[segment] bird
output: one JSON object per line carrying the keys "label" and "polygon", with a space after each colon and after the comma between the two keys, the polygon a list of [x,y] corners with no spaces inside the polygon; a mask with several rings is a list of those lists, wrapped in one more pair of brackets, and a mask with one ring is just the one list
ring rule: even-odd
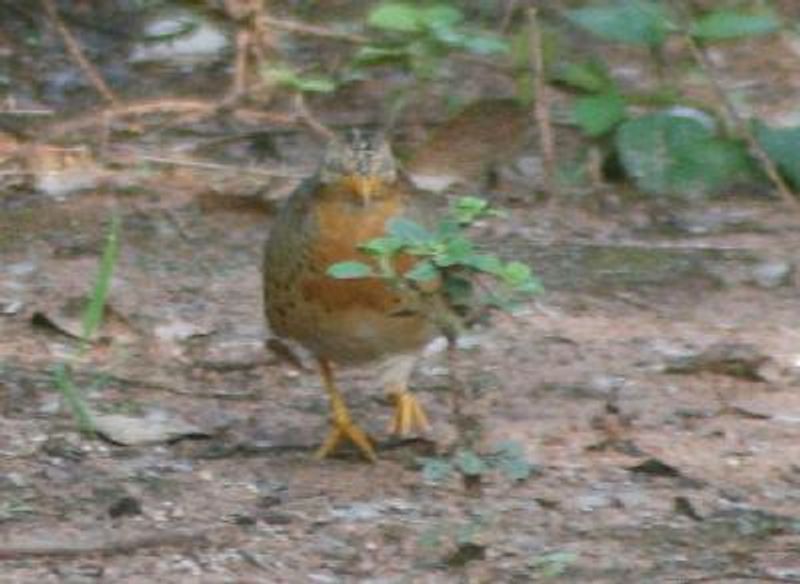
{"label": "bird", "polygon": [[[409,390],[408,381],[423,348],[440,334],[436,322],[419,301],[419,295],[404,290],[379,277],[337,279],[326,273],[332,264],[345,261],[371,261],[359,246],[386,233],[387,222],[395,218],[407,218],[427,225],[435,214],[435,203],[427,192],[416,189],[399,167],[386,138],[381,132],[355,129],[344,137],[332,136],[317,172],[299,185],[279,211],[266,239],[262,268],[265,317],[272,333],[280,338],[288,338],[307,348],[316,360],[330,404],[330,431],[317,451],[317,458],[326,458],[344,442],[352,442],[367,460],[378,459],[371,438],[355,423],[334,378],[335,366],[359,366],[379,362],[383,370],[381,381],[395,408],[389,430],[400,436],[430,429],[428,418],[417,397]],[[416,262],[410,255],[397,257],[395,269],[401,274]]]}

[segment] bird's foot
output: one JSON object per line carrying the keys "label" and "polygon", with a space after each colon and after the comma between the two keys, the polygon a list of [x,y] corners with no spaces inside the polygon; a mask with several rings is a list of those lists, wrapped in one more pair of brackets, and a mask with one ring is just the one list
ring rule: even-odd
{"label": "bird's foot", "polygon": [[390,424],[389,431],[397,436],[404,437],[411,433],[415,429],[423,432],[427,431],[430,427],[427,416],[415,395],[409,391],[405,390],[391,394],[395,403],[395,411],[393,419]]}
{"label": "bird's foot", "polygon": [[374,448],[368,436],[362,429],[352,422],[347,411],[337,410],[335,408],[332,423],[332,427],[327,437],[316,453],[316,457],[320,459],[324,458],[331,454],[342,441],[348,441],[354,444],[363,455],[371,462],[375,462],[377,458]]}

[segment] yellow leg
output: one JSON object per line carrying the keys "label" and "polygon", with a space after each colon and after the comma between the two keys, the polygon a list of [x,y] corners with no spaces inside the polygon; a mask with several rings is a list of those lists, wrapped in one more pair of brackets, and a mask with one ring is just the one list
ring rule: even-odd
{"label": "yellow leg", "polygon": [[351,441],[369,461],[373,462],[377,460],[374,448],[366,434],[356,425],[352,421],[344,400],[335,385],[329,360],[319,359],[320,370],[324,386],[330,398],[330,402],[332,427],[328,435],[316,454],[317,458],[327,457],[338,445],[343,439]]}
{"label": "yellow leg", "polygon": [[389,431],[399,436],[406,436],[414,430],[427,431],[430,427],[427,416],[415,395],[404,388],[391,393],[395,403],[395,413],[389,428]]}

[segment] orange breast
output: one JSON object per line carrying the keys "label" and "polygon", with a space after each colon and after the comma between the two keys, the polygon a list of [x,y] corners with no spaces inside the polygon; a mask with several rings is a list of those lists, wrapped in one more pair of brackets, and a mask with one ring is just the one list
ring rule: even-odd
{"label": "orange breast", "polygon": [[[359,307],[385,313],[397,308],[402,301],[389,285],[378,278],[336,279],[325,274],[328,268],[337,262],[357,260],[372,265],[372,259],[358,249],[360,245],[385,234],[386,221],[403,213],[406,201],[401,196],[376,200],[364,205],[336,199],[320,201],[314,211],[317,225],[317,235],[310,254],[313,266],[301,284],[301,291],[305,300],[317,303],[326,312],[342,311]],[[399,257],[396,268],[401,271],[407,269],[414,262],[411,257]]]}

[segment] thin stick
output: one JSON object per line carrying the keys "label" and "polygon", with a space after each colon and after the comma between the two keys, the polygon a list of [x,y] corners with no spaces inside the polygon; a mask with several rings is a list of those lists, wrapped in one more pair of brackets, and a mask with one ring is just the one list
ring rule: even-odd
{"label": "thin stick", "polygon": [[315,133],[325,140],[330,141],[335,139],[335,133],[317,119],[312,113],[308,107],[304,97],[302,93],[298,92],[295,96],[294,103],[297,120],[301,123],[305,125]]}
{"label": "thin stick", "polygon": [[538,19],[538,12],[536,8],[528,8],[529,30],[529,57],[533,72],[535,97],[534,102],[534,118],[538,128],[544,175],[544,190],[549,200],[554,201],[557,195],[556,174],[556,157],[553,130],[550,115],[550,94],[546,79],[543,55],[543,45],[541,31]]}
{"label": "thin stick", "polygon": [[232,86],[226,101],[234,101],[245,94],[247,90],[247,72],[248,52],[250,44],[251,32],[245,29],[239,29],[236,34],[236,44],[233,73]]}
{"label": "thin stick", "polygon": [[54,110],[46,109],[10,109],[6,110],[0,110],[0,115],[15,116],[51,116],[55,114]]}
{"label": "thin stick", "polygon": [[61,19],[53,0],[41,0],[42,5],[48,18],[55,27],[62,39],[67,50],[72,58],[87,77],[90,82],[98,93],[107,101],[114,104],[118,101],[116,97],[97,70],[86,57],[83,50],[80,45]]}
{"label": "thin stick", "polygon": [[[58,136],[71,132],[105,123],[107,116],[114,118],[126,117],[162,113],[195,113],[205,115],[213,115],[224,110],[224,104],[214,100],[170,98],[161,98],[123,103],[119,103],[99,111],[92,111],[68,120],[56,123],[43,129],[42,135],[49,137]],[[295,115],[261,111],[245,108],[235,108],[230,112],[234,117],[254,123],[293,126],[298,123]]]}
{"label": "thin stick", "polygon": [[17,559],[48,556],[68,557],[100,553],[105,555],[129,553],[138,549],[189,544],[194,545],[203,545],[208,543],[207,535],[204,531],[182,531],[143,533],[122,536],[108,532],[63,536],[48,534],[40,539],[29,538],[28,541],[4,542],[0,547],[0,560]]}
{"label": "thin stick", "polygon": [[502,18],[500,24],[500,32],[504,34],[507,33],[510,27],[514,13],[518,7],[519,0],[506,0],[505,6],[503,9],[503,13]]}
{"label": "thin stick", "polygon": [[188,159],[177,159],[146,155],[134,155],[136,160],[158,164],[195,168],[205,170],[239,173],[244,173],[269,177],[302,179],[310,175],[310,171],[302,172],[297,170],[249,168],[215,163],[196,161]]}
{"label": "thin stick", "polygon": [[705,49],[688,32],[684,32],[683,36],[695,61],[709,80],[712,89],[718,101],[722,105],[730,123],[737,134],[744,138],[751,153],[757,160],[785,204],[795,210],[800,210],[800,202],[780,174],[775,164],[758,141],[727,93]]}

